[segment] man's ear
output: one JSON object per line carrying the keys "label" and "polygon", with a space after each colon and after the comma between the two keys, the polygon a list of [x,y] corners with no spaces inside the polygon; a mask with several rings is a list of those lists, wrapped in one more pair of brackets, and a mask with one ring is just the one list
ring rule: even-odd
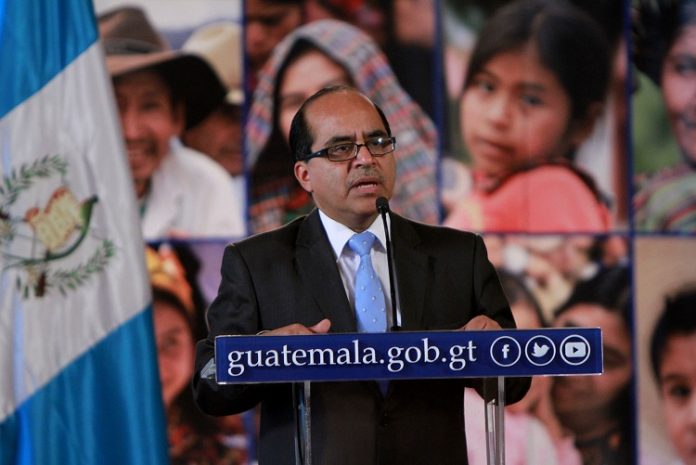
{"label": "man's ear", "polygon": [[595,102],[590,104],[584,117],[571,123],[570,132],[568,140],[573,148],[577,148],[581,144],[587,139],[594,129],[596,121],[602,113],[604,106],[602,102]]}
{"label": "man's ear", "polygon": [[310,171],[309,173],[306,161],[296,161],[294,167],[294,173],[296,178],[304,190],[310,193],[312,192]]}

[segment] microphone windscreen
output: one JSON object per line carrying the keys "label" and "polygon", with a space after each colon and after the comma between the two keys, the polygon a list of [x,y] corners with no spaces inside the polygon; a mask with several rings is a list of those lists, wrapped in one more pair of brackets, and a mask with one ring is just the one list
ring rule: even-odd
{"label": "microphone windscreen", "polygon": [[380,197],[376,199],[376,208],[379,213],[382,214],[389,212],[389,205],[388,200],[384,197]]}

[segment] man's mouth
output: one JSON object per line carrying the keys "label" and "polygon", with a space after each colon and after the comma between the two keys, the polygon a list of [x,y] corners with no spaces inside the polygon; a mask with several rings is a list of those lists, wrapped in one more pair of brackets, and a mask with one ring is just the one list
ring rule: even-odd
{"label": "man's mouth", "polygon": [[133,165],[137,165],[141,164],[145,162],[149,159],[153,157],[153,150],[150,144],[138,143],[127,143],[126,145],[129,162]]}
{"label": "man's mouth", "polygon": [[382,178],[378,176],[361,176],[355,180],[350,183],[350,189],[362,193],[372,193],[376,191],[381,188],[382,184]]}
{"label": "man's mouth", "polygon": [[373,192],[377,190],[379,186],[379,184],[375,183],[365,183],[363,184],[358,184],[355,188],[357,191],[365,193],[369,193]]}

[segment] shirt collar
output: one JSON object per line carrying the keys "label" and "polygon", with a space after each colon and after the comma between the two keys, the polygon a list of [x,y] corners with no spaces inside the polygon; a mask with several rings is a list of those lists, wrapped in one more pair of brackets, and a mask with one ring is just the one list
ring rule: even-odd
{"label": "shirt collar", "polygon": [[[319,210],[320,219],[326,232],[333,251],[337,260],[341,256],[346,245],[349,239],[356,233],[346,226],[334,220],[324,213],[323,211]],[[367,229],[375,235],[382,251],[386,251],[386,236],[383,223],[379,214]],[[390,224],[390,216],[387,217],[388,224]]]}

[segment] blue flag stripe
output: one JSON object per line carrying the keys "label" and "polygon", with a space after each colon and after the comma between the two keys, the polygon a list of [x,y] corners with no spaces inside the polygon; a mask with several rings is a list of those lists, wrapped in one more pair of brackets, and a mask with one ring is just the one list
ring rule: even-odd
{"label": "blue flag stripe", "polygon": [[6,0],[0,0],[0,50],[3,50],[3,33],[5,22],[4,14],[6,2]]}
{"label": "blue flag stripe", "polygon": [[64,0],[60,2],[53,0],[39,0],[6,2],[6,0],[0,0],[0,63],[4,64],[0,77],[0,118],[38,91],[78,56],[97,40],[98,35],[91,0]]}
{"label": "blue flag stripe", "polygon": [[152,398],[161,398],[161,388],[158,378],[150,375],[157,370],[157,360],[151,336],[153,330],[151,309],[142,312],[118,328],[89,351],[77,359],[49,383],[19,407],[17,411],[0,425],[0,435],[3,439],[0,455],[0,465],[17,465],[32,464],[53,465],[87,463],[113,465],[126,463],[153,464],[168,463],[165,412],[161,402],[151,402]]}

